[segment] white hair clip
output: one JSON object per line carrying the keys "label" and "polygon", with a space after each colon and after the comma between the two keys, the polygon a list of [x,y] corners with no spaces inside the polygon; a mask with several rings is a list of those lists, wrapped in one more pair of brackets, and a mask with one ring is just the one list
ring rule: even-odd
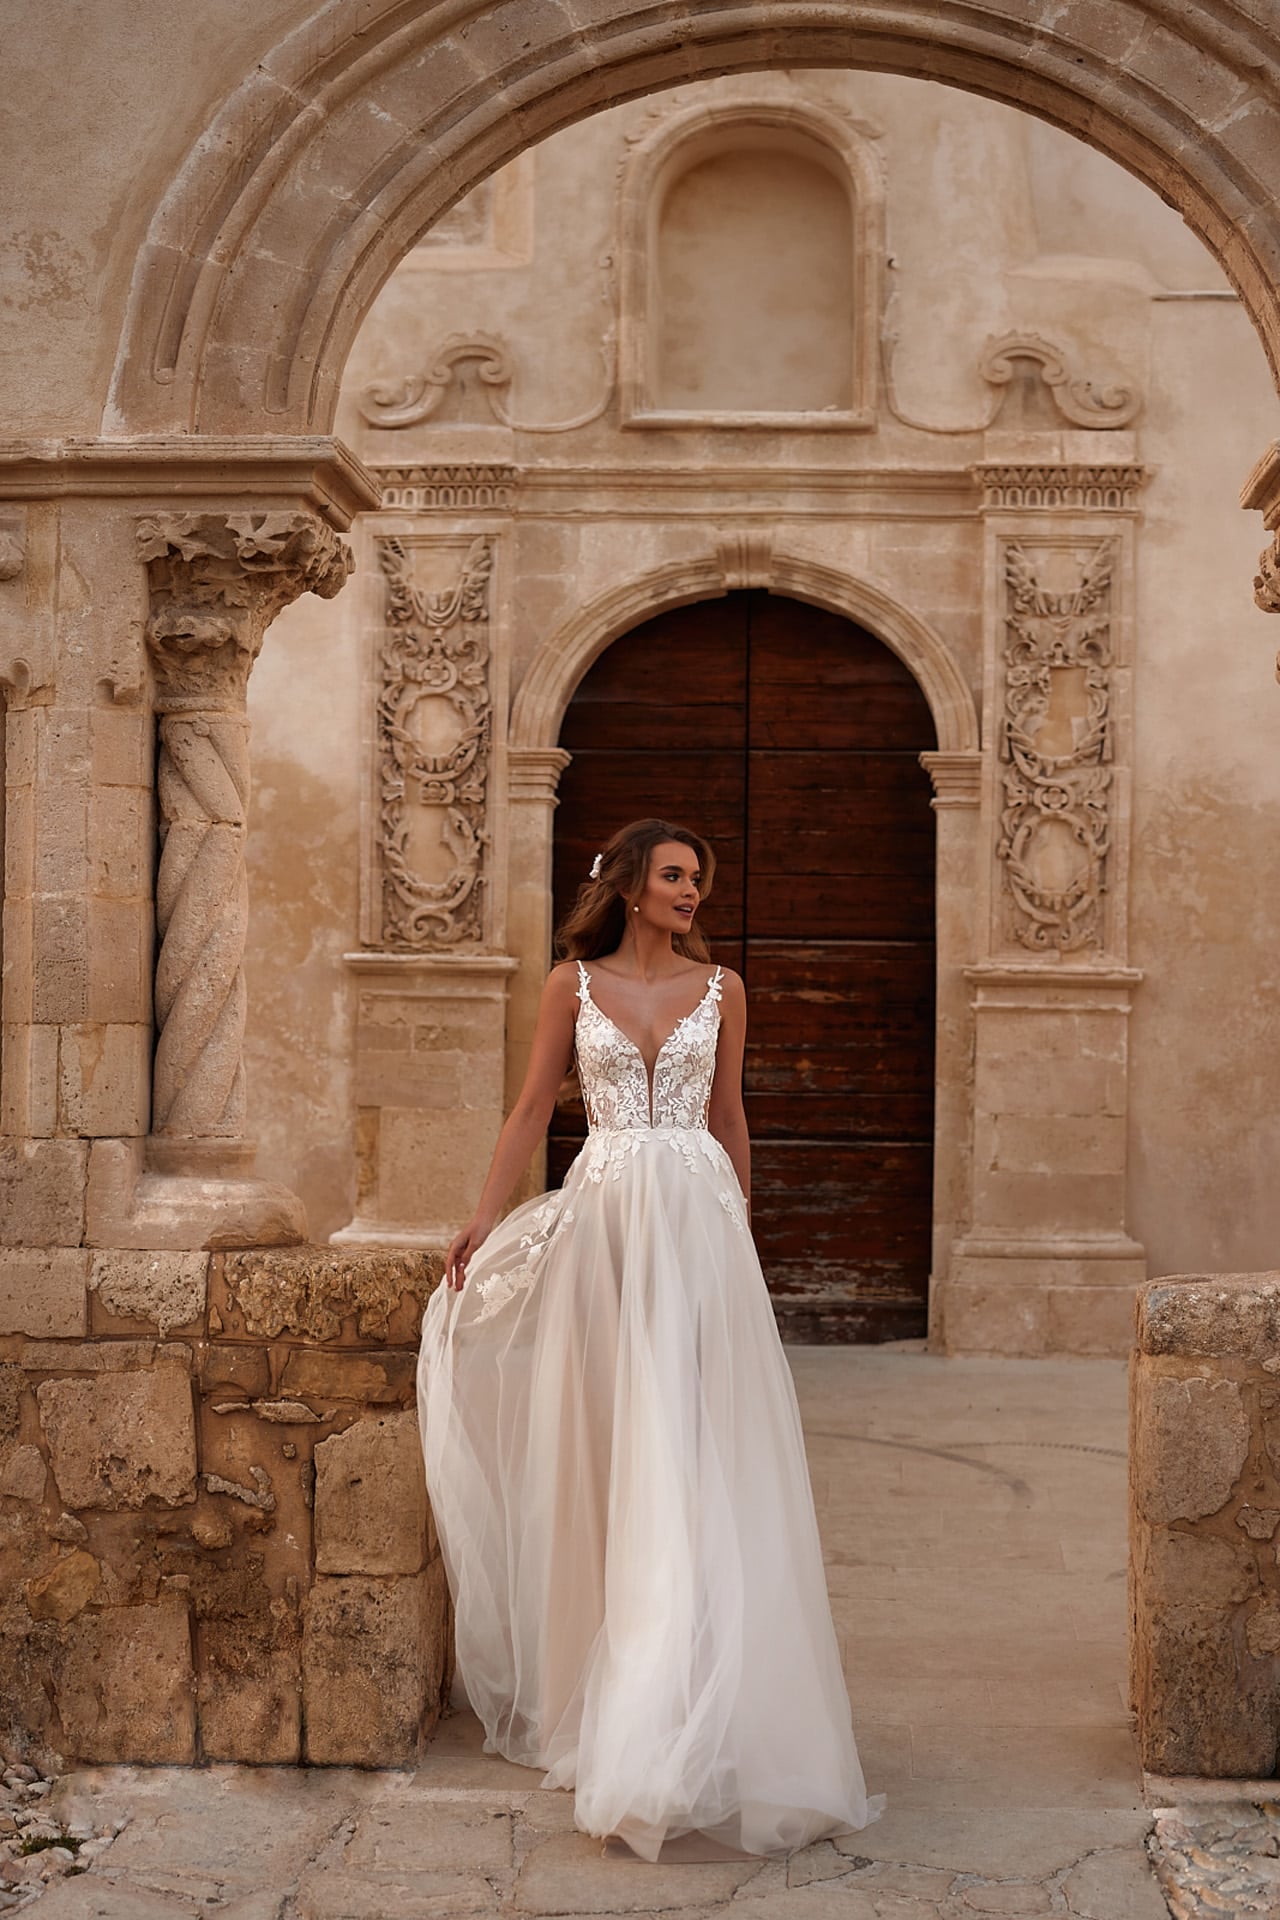
{"label": "white hair clip", "polygon": [[590,880],[597,880],[600,876],[603,855],[598,851],[594,858],[589,873]]}

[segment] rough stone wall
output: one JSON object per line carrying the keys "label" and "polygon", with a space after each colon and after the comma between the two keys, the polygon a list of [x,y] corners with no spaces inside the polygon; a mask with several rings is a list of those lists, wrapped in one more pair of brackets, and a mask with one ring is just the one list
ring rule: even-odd
{"label": "rough stone wall", "polygon": [[9,1736],[44,1761],[185,1763],[209,1761],[410,1765],[437,1717],[448,1680],[450,1633],[444,1568],[425,1493],[414,1403],[414,1371],[422,1305],[440,1274],[431,1254],[302,1249],[230,1253],[4,1253],[0,1301],[0,1685]]}
{"label": "rough stone wall", "polygon": [[1143,1765],[1156,1774],[1258,1779],[1274,1775],[1280,1744],[1280,1274],[1164,1279],[1146,1286],[1139,1298],[1131,1397],[1131,1676]]}

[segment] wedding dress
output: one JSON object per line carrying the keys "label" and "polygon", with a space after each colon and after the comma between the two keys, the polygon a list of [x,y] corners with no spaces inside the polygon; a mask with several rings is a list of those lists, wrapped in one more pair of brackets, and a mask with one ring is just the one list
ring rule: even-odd
{"label": "wedding dress", "polygon": [[617,1835],[651,1861],[665,1839],[692,1832],[753,1854],[782,1851],[867,1824],[884,1803],[866,1798],[829,1606],[796,1399],[731,1161],[706,1126],[719,1026],[720,969],[662,1046],[650,1080],[639,1049],[593,1002],[589,972],[580,962],[575,1051],[591,1131],[562,1188],[515,1209],[473,1255],[462,1292],[438,1288],[425,1311],[417,1388],[427,1480],[455,1603],[458,1677],[494,1751],[546,1772],[545,1786],[574,1788],[576,1825],[592,1835]]}

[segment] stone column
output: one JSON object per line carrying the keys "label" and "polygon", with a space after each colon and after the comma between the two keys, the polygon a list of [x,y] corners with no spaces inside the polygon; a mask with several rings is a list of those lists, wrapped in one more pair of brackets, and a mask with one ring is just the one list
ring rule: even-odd
{"label": "stone column", "polygon": [[[517,1098],[527,1068],[542,988],[552,957],[553,917],[552,887],[553,823],[560,779],[572,756],[559,747],[510,747],[508,754],[508,835],[510,852],[508,906],[509,943],[521,966],[512,983],[508,1016],[506,1097],[508,1106]],[[521,1197],[542,1191],[546,1180],[546,1148],[540,1145],[518,1192]]]}
{"label": "stone column", "polygon": [[246,697],[249,674],[272,618],[305,590],[330,598],[346,584],[351,554],[330,527],[309,512],[244,510],[148,514],[136,526],[138,556],[147,568],[150,608],[146,631],[158,724],[159,861],[156,888],[155,1040],[151,1130],[142,1158],[101,1145],[90,1178],[90,1237],[117,1244],[287,1244],[307,1237],[302,1205],[287,1189],[252,1178],[254,1146],[245,1136],[246,1102],[242,1048],[247,1013],[243,961],[249,913],[245,852],[250,786]]}
{"label": "stone column", "polygon": [[986,761],[976,878],[974,962],[968,969],[973,1037],[972,1144],[965,1227],[954,1246],[945,1299],[945,1344],[952,1351],[1124,1353],[1130,1344],[1134,1288],[1146,1277],[1143,1249],[1127,1234],[1127,1015],[1140,974],[1126,964],[1134,523],[1143,471],[1128,459],[1103,462],[1099,445],[1118,435],[1060,435],[1040,461],[993,459],[978,470],[986,516]]}
{"label": "stone column", "polygon": [[974,874],[979,866],[982,754],[976,752],[924,752],[919,758],[932,779],[936,820],[936,1022],[933,1235],[930,1283],[929,1326],[931,1343],[942,1344],[952,1245],[966,1218],[972,1134],[973,1021],[966,970],[976,948]]}

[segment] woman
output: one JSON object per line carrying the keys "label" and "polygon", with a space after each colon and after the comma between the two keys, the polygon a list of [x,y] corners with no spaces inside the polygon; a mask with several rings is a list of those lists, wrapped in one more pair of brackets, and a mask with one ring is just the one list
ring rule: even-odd
{"label": "woman", "polygon": [[[448,1249],[446,1279],[425,1312],[418,1392],[427,1478],[456,1606],[458,1675],[487,1732],[487,1748],[546,1771],[545,1786],[575,1788],[575,1824],[655,1860],[665,1839],[692,1832],[754,1855],[788,1850],[866,1824],[883,1802],[867,1804],[829,1608],[796,1401],[748,1224],[749,1152],[741,1089],[746,997],[739,976],[712,965],[694,917],[711,884],[714,856],[700,836],[656,819],[626,826],[604,848],[559,935],[564,961],[546,980],[525,1086],[501,1134],[475,1215]],[[550,1121],[557,1092],[575,1056],[591,1130],[561,1189],[497,1217]]]}

